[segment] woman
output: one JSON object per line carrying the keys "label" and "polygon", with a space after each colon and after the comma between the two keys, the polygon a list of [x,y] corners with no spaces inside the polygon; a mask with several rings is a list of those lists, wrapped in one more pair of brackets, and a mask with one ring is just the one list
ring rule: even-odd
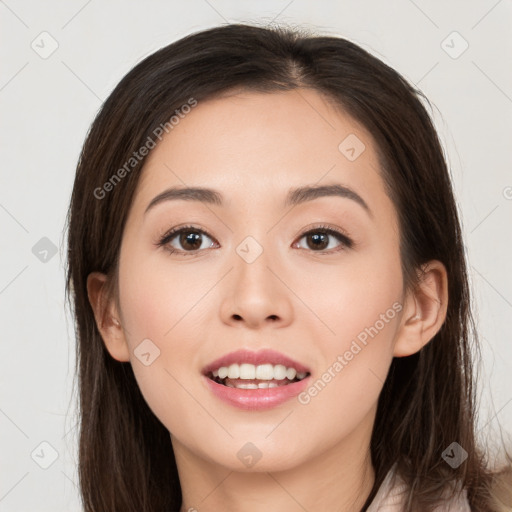
{"label": "woman", "polygon": [[69,212],[68,283],[76,317],[81,420],[78,470],[85,511],[348,510],[506,510],[505,494],[510,492],[510,470],[488,468],[475,436],[476,417],[471,352],[473,333],[463,242],[449,175],[435,129],[416,91],[399,74],[356,45],[341,38],[312,36],[295,31],[229,24],[190,35],[152,54],[126,75],[106,101],[93,124],[81,154]]}

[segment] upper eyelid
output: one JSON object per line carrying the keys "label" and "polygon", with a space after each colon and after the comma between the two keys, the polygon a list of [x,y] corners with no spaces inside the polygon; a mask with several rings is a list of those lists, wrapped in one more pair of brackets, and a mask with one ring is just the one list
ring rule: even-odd
{"label": "upper eyelid", "polygon": [[[295,240],[300,240],[311,232],[317,232],[325,231],[330,236],[337,238],[340,243],[344,244],[348,247],[355,245],[354,241],[352,238],[344,229],[332,226],[332,227],[327,223],[316,225],[314,225],[304,229],[296,236]],[[160,238],[156,245],[166,245],[179,234],[184,231],[195,231],[206,236],[219,245],[217,239],[201,228],[193,226],[181,226],[170,230],[160,237]],[[176,251],[191,253],[195,251],[184,251],[176,248]],[[328,251],[312,251],[315,252],[330,252]]]}
{"label": "upper eyelid", "polygon": [[183,226],[168,230],[164,234],[159,237],[159,242],[168,239],[172,239],[182,232],[185,231],[196,231],[204,235],[208,236],[211,240],[217,240],[213,236],[203,229],[197,227],[191,226]]}
{"label": "upper eyelid", "polygon": [[[297,235],[303,237],[311,232],[318,231],[328,231],[333,232],[331,234],[338,234],[350,238],[350,235],[340,228],[331,227],[327,225],[323,226],[319,225],[310,227],[303,230]],[[189,230],[198,232],[205,235],[214,240],[217,240],[204,229],[192,226],[185,226],[172,229],[164,233],[159,239],[164,239],[169,237],[173,237],[183,231]]]}

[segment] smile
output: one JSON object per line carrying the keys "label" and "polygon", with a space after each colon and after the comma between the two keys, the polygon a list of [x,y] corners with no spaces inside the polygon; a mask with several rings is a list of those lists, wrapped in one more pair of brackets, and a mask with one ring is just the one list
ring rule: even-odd
{"label": "smile", "polygon": [[274,365],[269,363],[258,365],[247,363],[238,364],[234,363],[228,366],[223,366],[209,373],[208,377],[220,384],[230,387],[240,389],[258,389],[273,388],[286,385],[303,379],[309,374],[306,372],[299,372],[293,367],[287,367],[280,364]]}
{"label": "smile", "polygon": [[270,350],[255,352],[244,350],[239,350],[214,361],[204,368],[202,372],[208,388],[215,396],[233,406],[248,410],[256,410],[272,408],[296,396],[303,390],[310,375],[309,369],[303,365],[277,352]]}

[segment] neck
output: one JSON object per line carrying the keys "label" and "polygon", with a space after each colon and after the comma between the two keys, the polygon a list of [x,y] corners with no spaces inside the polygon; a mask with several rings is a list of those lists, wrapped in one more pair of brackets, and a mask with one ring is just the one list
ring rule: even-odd
{"label": "neck", "polygon": [[291,512],[304,512],[304,510],[335,510],[339,512],[359,511],[367,499],[373,486],[375,477],[369,449],[373,416],[369,418],[335,446],[330,446],[303,463],[283,471],[238,472],[198,457],[172,437],[174,451],[179,474],[183,500],[180,512],[211,512],[221,510],[228,512],[280,512],[284,510]]}

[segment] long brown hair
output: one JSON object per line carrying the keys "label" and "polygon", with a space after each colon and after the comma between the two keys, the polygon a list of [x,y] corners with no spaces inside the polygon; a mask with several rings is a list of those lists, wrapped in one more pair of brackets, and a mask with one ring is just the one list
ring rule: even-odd
{"label": "long brown hair", "polygon": [[[421,92],[391,68],[354,43],[340,37],[310,35],[300,30],[232,24],[188,35],[147,57],[125,76],[105,102],[90,128],[80,156],[68,215],[68,261],[66,290],[76,321],[80,424],[79,451],[80,488],[86,512],[121,512],[180,511],[181,490],[169,433],[149,408],[139,390],[130,364],[114,360],[108,353],[97,328],[87,294],[86,279],[93,270],[108,274],[111,294],[117,298],[117,266],[124,225],[146,157],[126,167],[126,163],[171,116],[192,98],[199,103],[229,90],[244,89],[268,93],[309,87],[325,95],[338,107],[362,124],[375,137],[382,175],[399,216],[402,268],[406,285],[412,287],[423,264],[432,259],[440,260],[448,270],[449,300],[446,320],[437,335],[417,354],[393,360],[380,396],[371,442],[371,456],[376,478],[366,509],[393,463],[410,488],[407,511],[430,511],[440,499],[441,492],[458,484],[466,488],[472,510],[490,512],[498,507],[493,491],[501,474],[487,467],[485,452],[478,447],[476,436],[476,409],[474,360],[478,360],[478,341],[471,313],[467,271],[461,229],[449,174],[440,141],[422,100],[428,101]],[[463,463],[453,468],[443,460],[442,453],[455,441],[469,454]],[[124,166],[121,180],[112,181],[112,175]]]}

